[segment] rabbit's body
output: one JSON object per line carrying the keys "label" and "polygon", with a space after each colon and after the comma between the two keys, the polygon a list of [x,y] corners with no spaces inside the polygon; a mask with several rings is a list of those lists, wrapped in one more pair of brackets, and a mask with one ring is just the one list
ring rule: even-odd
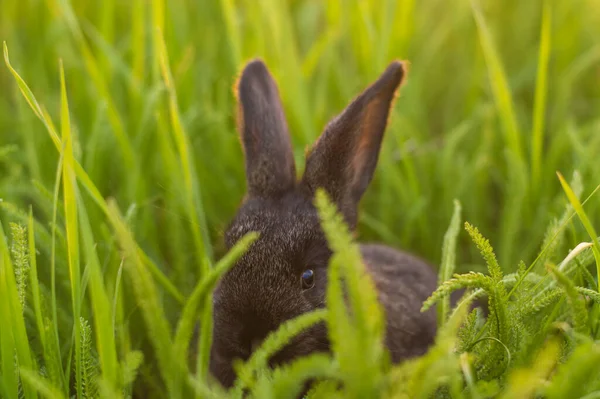
{"label": "rabbit's body", "polygon": [[[312,310],[324,307],[328,265],[331,254],[312,200],[318,187],[325,189],[351,228],[356,228],[358,204],[373,175],[391,104],[404,75],[403,65],[398,62],[392,63],[378,80],[353,101],[340,115],[332,120],[307,156],[304,174],[298,181],[287,125],[276,85],[262,61],[252,61],[244,68],[238,85],[239,115],[239,129],[245,154],[248,192],[236,216],[225,233],[226,246],[230,248],[245,234],[252,231],[260,232],[260,237],[230,271],[221,280],[215,291],[213,302],[213,344],[211,350],[210,372],[225,386],[231,386],[236,378],[231,364],[236,358],[247,359],[259,343],[283,322]],[[394,362],[424,353],[433,341],[436,329],[435,314],[431,311],[420,313],[421,304],[436,288],[436,275],[427,263],[415,257],[381,245],[368,244],[361,247],[364,263],[375,284],[386,315],[387,327],[386,343]],[[303,332],[270,360],[271,365],[284,363],[301,355],[330,349],[324,323]]]}
{"label": "rabbit's body", "polygon": [[424,354],[436,335],[436,316],[434,307],[423,313],[419,312],[423,303],[436,288],[437,284],[437,277],[430,266],[422,260],[410,254],[379,244],[364,244],[360,246],[364,263],[377,289],[379,301],[383,305],[386,316],[386,344],[389,350],[393,362],[397,362],[403,359]]}

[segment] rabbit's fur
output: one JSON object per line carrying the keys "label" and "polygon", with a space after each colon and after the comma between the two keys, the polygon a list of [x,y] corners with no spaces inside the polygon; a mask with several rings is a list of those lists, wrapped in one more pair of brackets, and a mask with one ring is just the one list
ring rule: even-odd
{"label": "rabbit's fur", "polygon": [[[285,321],[316,308],[324,307],[327,282],[327,267],[331,252],[320,226],[313,200],[316,188],[324,188],[338,207],[351,228],[356,228],[359,201],[372,178],[388,117],[396,92],[404,77],[404,65],[397,61],[390,64],[380,77],[328,124],[324,132],[308,154],[304,175],[298,182],[288,129],[276,84],[262,61],[254,59],[245,66],[237,86],[239,131],[245,154],[247,194],[236,216],[225,233],[225,242],[229,248],[246,233],[257,230],[261,237],[223,278],[215,291],[213,303],[214,331],[210,365],[211,373],[226,387],[232,386],[235,377],[232,367],[233,359],[248,359],[254,345]],[[361,246],[364,263],[377,289],[386,313],[386,343],[394,362],[424,353],[433,341],[436,331],[435,311],[419,312],[423,301],[435,290],[437,277],[430,265],[416,257],[382,245],[371,244]],[[300,355],[329,350],[325,325],[320,324],[301,334],[271,360],[271,364],[284,363]],[[314,287],[307,289],[301,285],[301,275],[307,268],[314,271]]]}

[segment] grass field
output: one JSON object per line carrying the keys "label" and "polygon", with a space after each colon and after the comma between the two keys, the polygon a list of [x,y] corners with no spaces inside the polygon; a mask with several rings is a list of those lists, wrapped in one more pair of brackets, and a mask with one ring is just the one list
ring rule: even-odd
{"label": "grass field", "polygon": [[[357,320],[336,307],[285,327],[259,354],[274,352],[296,329],[323,316],[338,339],[331,357],[310,357],[282,371],[269,372],[258,357],[241,367],[242,381],[230,395],[235,398],[246,387],[262,398],[293,395],[307,377],[328,377],[312,397],[515,397],[600,398],[600,298],[597,274],[600,258],[596,229],[600,228],[600,155],[600,3],[594,0],[416,1],[217,0],[191,1],[3,0],[0,6],[0,34],[5,62],[0,66],[0,352],[0,397],[10,397],[206,397],[226,395],[206,379],[208,327],[197,341],[191,337],[195,321],[210,327],[207,299],[215,279],[233,264],[236,254],[225,255],[221,234],[245,193],[242,152],[235,128],[235,100],[232,89],[243,62],[258,55],[266,61],[278,82],[292,134],[297,164],[302,165],[305,148],[315,140],[326,123],[396,58],[410,61],[410,72],[392,114],[373,183],[363,201],[358,237],[405,248],[441,266],[441,280],[450,279],[454,270],[465,274],[443,285],[433,299],[461,286],[489,298],[490,316],[439,307],[441,331],[436,345],[427,356],[392,368],[382,356],[371,356],[382,339],[377,319],[355,327],[356,336],[342,329]],[[319,207],[336,251],[345,253],[355,247],[323,197]],[[367,312],[371,290],[366,285],[362,296],[354,316]],[[360,262],[350,259],[336,270],[351,275]],[[198,347],[198,359],[187,361],[189,346]],[[331,286],[331,301],[336,304],[337,288]]]}

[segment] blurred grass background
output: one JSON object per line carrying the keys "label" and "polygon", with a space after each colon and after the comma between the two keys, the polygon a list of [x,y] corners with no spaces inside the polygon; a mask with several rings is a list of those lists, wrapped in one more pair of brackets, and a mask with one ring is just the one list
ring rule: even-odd
{"label": "blurred grass background", "polygon": [[[56,122],[60,114],[59,58],[64,64],[73,139],[73,153],[104,197],[115,197],[140,246],[185,296],[191,291],[205,267],[222,254],[221,233],[245,194],[242,153],[235,129],[235,99],[231,88],[244,61],[257,56],[264,58],[278,82],[290,126],[298,164],[302,170],[304,150],[319,136],[325,124],[384,69],[391,59],[409,60],[411,72],[392,113],[374,181],[364,200],[359,230],[361,240],[378,240],[415,252],[437,264],[455,198],[463,204],[464,217],[489,237],[505,270],[512,271],[521,258],[529,264],[538,252],[548,223],[563,212],[566,201],[555,172],[560,170],[568,179],[578,170],[587,197],[600,181],[600,4],[596,0],[468,1],[322,1],[312,0],[132,1],[2,0],[0,16],[0,38],[7,43],[12,64]],[[30,205],[36,218],[41,282],[50,281],[48,263],[52,253],[49,233],[53,214],[53,194],[60,154],[22,96],[7,67],[0,68],[0,193],[3,220],[21,220]],[[121,258],[105,214],[83,194],[109,293],[114,293]],[[58,228],[56,263],[58,304],[69,304],[68,248]],[[463,233],[458,258],[460,270],[479,269],[475,250]],[[134,331],[142,329],[135,301],[120,306],[121,318]],[[586,205],[586,212],[596,224],[600,215],[599,201],[594,197]],[[181,310],[175,301],[166,296],[166,315],[174,321]],[[572,247],[587,236],[575,223],[570,232]],[[181,125],[170,119],[169,101],[177,103]],[[166,86],[162,75],[167,62],[172,74],[172,87]],[[169,59],[160,55],[162,31]],[[58,225],[65,224],[65,215],[58,209]],[[65,322],[72,316],[64,309],[59,310]],[[142,332],[127,339],[145,339]]]}
{"label": "blurred grass background", "polygon": [[[555,170],[568,176],[577,168],[590,187],[600,183],[597,155],[600,151],[600,7],[592,0],[552,2],[551,40],[541,156],[536,177],[531,160],[534,105],[542,13],[542,2],[482,2],[480,6],[510,88],[520,154],[509,153],[511,136],[504,134],[502,107],[497,108],[471,2],[357,1],[222,1],[120,2],[5,0],[0,18],[0,36],[7,42],[14,65],[52,115],[58,115],[58,58],[64,61],[76,141],[76,156],[104,196],[115,196],[123,209],[136,204],[135,237],[156,257],[175,268],[189,267],[188,222],[180,200],[180,171],[169,166],[173,143],[164,143],[154,114],[166,111],[159,100],[163,86],[153,61],[152,26],[163,26],[184,125],[190,139],[210,237],[214,242],[239,203],[244,191],[242,154],[235,130],[235,108],[232,87],[243,62],[258,55],[267,61],[279,83],[300,166],[305,148],[321,133],[323,126],[396,57],[411,62],[409,78],[394,109],[375,180],[364,202],[361,236],[409,248],[435,262],[439,257],[442,235],[450,217],[453,197],[464,203],[465,217],[483,230],[497,246],[502,264],[514,265],[517,260],[530,258],[562,197]],[[1,74],[0,125],[2,150],[2,198],[20,204],[37,203],[32,179],[52,189],[58,157],[41,125],[27,107],[5,68]],[[589,214],[597,216],[597,206],[590,204]]]}

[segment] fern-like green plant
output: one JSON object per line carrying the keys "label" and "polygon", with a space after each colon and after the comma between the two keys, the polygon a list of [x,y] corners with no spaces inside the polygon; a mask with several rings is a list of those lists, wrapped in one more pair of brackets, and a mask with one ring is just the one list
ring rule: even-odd
{"label": "fern-like green plant", "polygon": [[[315,378],[333,380],[336,376],[335,367],[330,356],[319,353],[300,358],[287,365],[276,369],[271,373],[263,373],[259,378],[256,384],[256,388],[253,392],[253,397],[257,399],[292,399],[297,398],[308,381]],[[312,394],[308,396],[312,399]]]}
{"label": "fern-like green plant", "polygon": [[384,377],[383,372],[386,359],[384,348],[385,321],[383,311],[379,303],[374,284],[365,269],[359,247],[355,242],[343,218],[324,190],[320,189],[316,191],[315,204],[321,221],[321,225],[333,254],[328,269],[328,285],[326,299],[329,312],[327,324],[332,349],[339,368],[340,374],[345,383],[344,387],[347,397],[374,397],[379,396]]}
{"label": "fern-like green plant", "polygon": [[13,258],[13,261],[15,277],[19,299],[22,311],[24,311],[27,292],[27,283],[29,276],[29,271],[30,267],[29,262],[29,252],[27,238],[27,231],[25,227],[19,224],[14,223],[10,223],[10,228],[12,237],[11,254]]}
{"label": "fern-like green plant", "polygon": [[315,383],[308,393],[306,397],[312,399],[340,399],[344,398],[343,394],[340,390],[340,382],[333,380],[326,380]]}
{"label": "fern-like green plant", "polygon": [[546,291],[539,297],[534,300],[532,299],[524,299],[525,306],[520,315],[520,317],[524,318],[532,316],[546,308],[556,303],[560,299],[564,296],[563,290],[559,289],[551,289]]}
{"label": "fern-like green plant", "polygon": [[575,287],[576,290],[581,294],[587,297],[591,300],[595,302],[596,304],[600,305],[600,294],[597,292],[593,290],[583,287]]}
{"label": "fern-like green plant", "polygon": [[498,262],[493,249],[488,239],[483,236],[476,227],[465,221],[465,229],[468,233],[480,252],[487,264],[489,274],[495,283],[501,282],[503,276],[503,272]]}
{"label": "fern-like green plant", "polygon": [[566,294],[570,306],[572,310],[572,320],[575,331],[584,334],[589,334],[588,315],[585,302],[573,282],[556,268],[548,264],[547,266],[549,270]]}
{"label": "fern-like green plant", "polygon": [[474,308],[470,313],[461,327],[457,333],[458,340],[457,345],[457,350],[459,353],[463,353],[469,350],[473,345],[478,336],[479,331],[482,327],[483,321],[482,313],[480,308]]}
{"label": "fern-like green plant", "polygon": [[507,317],[518,301],[511,304],[506,286],[509,281],[519,281],[525,278],[526,269],[522,263],[517,274],[513,277],[504,275],[489,240],[482,236],[477,228],[466,222],[465,228],[487,264],[488,275],[473,272],[457,275],[441,284],[435,292],[424,303],[423,310],[427,309],[442,298],[447,298],[453,291],[463,288],[476,288],[475,295],[487,294],[488,300],[488,308],[489,314],[484,326],[475,330],[477,318],[475,313],[468,318],[466,329],[462,331],[469,340],[469,345],[460,344],[461,348],[468,351],[473,350],[476,355],[476,369],[480,377],[486,379],[495,378],[505,373],[513,353],[519,350],[526,342],[522,337],[527,335],[525,325],[520,317]]}
{"label": "fern-like green plant", "polygon": [[80,381],[76,382],[82,387],[83,399],[91,399],[98,398],[98,380],[99,372],[97,362],[93,352],[92,335],[92,330],[88,321],[82,317],[80,318],[81,340],[81,357],[80,362],[81,366]]}
{"label": "fern-like green plant", "polygon": [[258,377],[268,372],[268,361],[273,355],[279,351],[293,338],[303,331],[316,324],[325,320],[326,310],[316,310],[297,317],[280,325],[278,329],[267,336],[261,345],[244,364],[236,363],[238,378],[233,390],[234,395],[240,395],[247,389],[253,390]]}

